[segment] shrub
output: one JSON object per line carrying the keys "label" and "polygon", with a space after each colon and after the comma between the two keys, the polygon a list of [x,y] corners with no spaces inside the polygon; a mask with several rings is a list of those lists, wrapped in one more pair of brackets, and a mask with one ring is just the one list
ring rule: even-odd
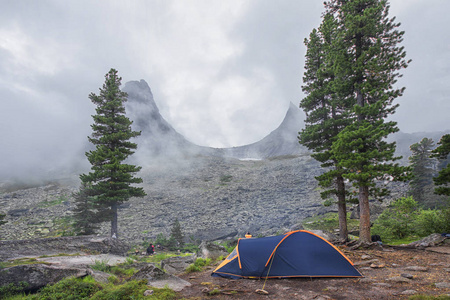
{"label": "shrub", "polygon": [[24,289],[28,286],[28,283],[26,282],[19,282],[17,285],[13,283],[6,285],[0,287],[0,299],[5,299],[14,295],[16,295],[22,293]]}
{"label": "shrub", "polygon": [[101,289],[101,285],[95,282],[96,281],[77,279],[79,278],[67,278],[69,279],[64,279],[55,284],[46,286],[40,290],[39,294],[33,296],[32,299],[47,300],[57,300],[61,299],[68,300],[88,299]]}
{"label": "shrub", "polygon": [[373,234],[380,235],[384,239],[401,239],[411,235],[415,232],[415,228],[413,224],[417,217],[417,202],[411,197],[403,197],[396,200],[389,208],[385,209],[375,222],[372,231]]}
{"label": "shrub", "polygon": [[118,299],[144,299],[143,294],[146,289],[148,289],[146,280],[136,281],[132,280],[122,285],[114,286],[109,285],[108,287],[100,291],[93,295],[91,299],[105,300]]}
{"label": "shrub", "polygon": [[426,210],[421,210],[419,214],[415,223],[417,232],[421,236],[426,236],[433,233],[437,233],[450,232],[450,222],[447,220],[450,220],[450,215],[449,213],[450,209],[442,210],[433,210],[430,209]]}
{"label": "shrub", "polygon": [[109,260],[108,259],[104,259],[102,260],[95,260],[93,265],[90,265],[90,268],[96,270],[104,272],[108,272],[110,270],[110,266],[108,264]]}
{"label": "shrub", "polygon": [[211,259],[209,259],[197,258],[195,262],[189,266],[186,270],[187,273],[197,272],[201,272],[203,270],[203,266],[204,267],[211,264]]}

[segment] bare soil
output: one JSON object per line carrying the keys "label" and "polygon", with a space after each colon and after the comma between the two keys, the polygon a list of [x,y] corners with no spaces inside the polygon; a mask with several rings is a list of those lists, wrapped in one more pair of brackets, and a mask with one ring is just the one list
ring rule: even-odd
{"label": "bare soil", "polygon": [[[357,269],[365,276],[360,279],[350,278],[328,279],[308,278],[255,280],[249,279],[232,280],[210,276],[213,267],[198,273],[185,274],[178,276],[193,284],[181,291],[181,297],[188,299],[407,299],[411,294],[440,295],[450,295],[450,245],[445,245],[424,250],[383,247],[383,249],[369,250],[350,250],[344,246],[339,248],[353,261]],[[268,295],[260,295],[254,291],[264,288]]]}

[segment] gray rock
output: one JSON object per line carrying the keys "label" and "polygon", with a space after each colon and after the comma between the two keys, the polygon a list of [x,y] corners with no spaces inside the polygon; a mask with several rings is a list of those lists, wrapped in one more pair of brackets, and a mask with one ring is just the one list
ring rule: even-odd
{"label": "gray rock", "polygon": [[413,290],[406,290],[402,292],[401,295],[413,295],[417,293],[417,291]]}
{"label": "gray rock", "polygon": [[87,270],[88,275],[92,276],[97,282],[106,283],[108,283],[108,278],[113,275],[111,275],[111,274],[96,270],[88,269]]}
{"label": "gray rock", "polygon": [[86,269],[71,268],[60,266],[50,266],[43,264],[32,264],[28,265],[21,265],[3,269],[0,273],[0,287],[9,284],[19,284],[19,282],[26,282],[27,284],[23,291],[26,292],[31,291],[35,291],[49,284],[55,283],[67,277],[83,277],[89,274]]}
{"label": "gray rock", "polygon": [[354,262],[355,267],[356,266],[369,265],[376,262],[379,262],[379,259],[370,259],[372,260],[368,260],[362,261]]}
{"label": "gray rock", "polygon": [[413,275],[406,273],[401,274],[401,276],[408,279],[412,279],[415,277]]}
{"label": "gray rock", "polygon": [[130,278],[133,280],[148,280],[148,285],[154,287],[159,288],[163,288],[167,286],[175,291],[180,291],[184,288],[191,285],[190,283],[177,277],[164,272],[164,271],[152,265],[148,265],[140,270]]}
{"label": "gray rock", "polygon": [[362,283],[372,283],[375,281],[371,278],[366,277],[364,278],[359,279],[359,282]]}
{"label": "gray rock", "polygon": [[379,282],[371,284],[375,286],[389,288],[393,286],[387,283],[377,283]]}
{"label": "gray rock", "polygon": [[437,288],[448,289],[450,288],[450,283],[448,282],[438,282],[440,283],[435,283],[435,285]]}
{"label": "gray rock", "polygon": [[227,252],[225,247],[207,241],[203,241],[200,245],[199,247],[198,254],[199,257],[206,258],[216,259],[220,257],[220,256],[224,256],[224,257],[228,256],[228,252]]}
{"label": "gray rock", "polygon": [[19,257],[29,256],[52,255],[62,253],[67,253],[67,254],[84,252],[107,253],[120,255],[124,255],[130,247],[124,240],[118,239],[113,239],[105,237],[89,236],[70,236],[68,237],[59,237],[35,239],[6,241],[0,241],[0,260],[6,260]]}
{"label": "gray rock", "polygon": [[412,271],[427,272],[428,270],[428,268],[427,267],[415,266],[409,266],[404,268],[406,269],[404,270]]}
{"label": "gray rock", "polygon": [[197,257],[194,253],[194,255],[187,256],[183,256],[171,257],[167,259],[161,261],[161,268],[165,270],[167,273],[172,274],[177,274],[185,271],[187,267],[195,262],[195,261]]}
{"label": "gray rock", "polygon": [[409,244],[410,246],[421,247],[428,247],[437,245],[443,242],[446,238],[440,234],[436,233],[434,233],[418,241],[413,242]]}
{"label": "gray rock", "polygon": [[408,279],[400,276],[394,276],[396,277],[392,277],[385,280],[388,281],[390,281],[398,283],[407,283],[412,281]]}

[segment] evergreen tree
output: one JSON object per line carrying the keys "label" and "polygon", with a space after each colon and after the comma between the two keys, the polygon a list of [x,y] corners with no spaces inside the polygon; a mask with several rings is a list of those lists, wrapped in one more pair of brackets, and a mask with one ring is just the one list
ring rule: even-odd
{"label": "evergreen tree", "polygon": [[340,97],[334,85],[335,74],[335,52],[339,46],[335,43],[337,34],[336,29],[336,21],[332,14],[325,14],[319,29],[313,29],[308,39],[304,39],[307,48],[302,90],[308,95],[300,101],[300,107],[306,112],[305,127],[299,134],[299,142],[314,152],[311,156],[321,163],[322,167],[327,168],[326,172],[316,178],[320,186],[325,189],[321,194],[322,199],[327,199],[332,195],[337,196],[338,202],[340,240],[348,240],[346,208],[346,191],[342,168],[338,166],[331,152],[331,147],[338,134],[348,122],[347,112],[349,108],[345,98]]}
{"label": "evergreen tree", "polygon": [[410,147],[412,154],[409,158],[410,164],[412,168],[412,173],[413,177],[411,181],[410,180],[411,193],[414,199],[420,204],[424,204],[425,200],[425,187],[426,187],[433,183],[434,168],[435,164],[435,159],[431,158],[431,152],[435,145],[432,139],[424,138],[419,142],[412,145]]}
{"label": "evergreen tree", "polygon": [[184,236],[181,229],[181,225],[178,219],[179,218],[176,218],[172,226],[171,231],[170,239],[174,241],[177,245],[180,248],[184,246]]}
{"label": "evergreen tree", "polygon": [[360,211],[360,242],[367,243],[371,242],[370,227],[370,219],[369,196],[381,196],[387,194],[387,189],[376,184],[388,180],[403,180],[406,169],[393,162],[400,158],[394,156],[395,143],[387,143],[385,139],[389,134],[399,131],[395,122],[384,120],[390,115],[394,113],[398,105],[393,105],[393,100],[402,95],[404,88],[393,88],[399,76],[398,70],[407,67],[408,63],[405,59],[406,54],[403,47],[397,46],[402,40],[404,32],[398,31],[399,24],[388,18],[389,6],[385,0],[332,0],[325,3],[327,12],[334,15],[339,33],[336,43],[340,45],[335,56],[336,65],[335,84],[340,86],[341,96],[345,96],[353,106],[350,112],[350,118],[352,123],[339,132],[338,136],[332,147],[333,156],[337,161],[339,166],[345,170],[343,177],[350,180],[358,190],[358,196]]}
{"label": "evergreen tree", "polygon": [[432,157],[435,157],[442,161],[446,161],[447,163],[446,165],[442,165],[442,169],[439,172],[437,177],[433,178],[434,182],[438,187],[436,187],[435,192],[436,194],[450,196],[450,163],[448,163],[450,151],[450,134],[447,134],[442,137],[438,143],[438,147],[432,151],[433,153]]}
{"label": "evergreen tree", "polygon": [[4,218],[7,216],[4,214],[0,214],[0,226],[7,223],[7,221],[4,221]]}
{"label": "evergreen tree", "polygon": [[89,194],[90,190],[86,187],[86,183],[82,183],[80,190],[76,193],[72,194],[75,201],[75,208],[73,212],[73,219],[74,217],[73,228],[77,235],[88,235],[95,234],[99,227],[98,223],[104,221],[101,217],[105,217],[106,213],[99,213],[103,209],[97,205],[98,203],[94,201]]}
{"label": "evergreen tree", "polygon": [[118,237],[117,211],[120,204],[132,197],[142,197],[146,195],[142,188],[133,186],[133,184],[141,183],[143,179],[133,176],[142,168],[134,165],[125,164],[124,160],[134,153],[137,145],[128,140],[141,134],[140,132],[132,131],[131,126],[132,122],[125,115],[124,103],[127,99],[127,93],[120,91],[121,80],[116,70],[112,69],[105,75],[105,82],[98,95],[91,93],[88,98],[96,105],[96,115],[93,115],[94,124],[91,125],[93,131],[92,136],[87,138],[95,146],[95,150],[85,153],[91,165],[91,173],[79,175],[81,180],[86,186],[88,195],[99,207],[108,207],[104,216],[111,221],[111,237]]}

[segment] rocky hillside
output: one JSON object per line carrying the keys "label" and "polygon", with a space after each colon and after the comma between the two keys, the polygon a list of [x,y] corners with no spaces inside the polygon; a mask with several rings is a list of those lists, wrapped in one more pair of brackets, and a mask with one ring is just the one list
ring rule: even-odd
{"label": "rocky hillside", "polygon": [[[249,230],[255,234],[272,233],[286,230],[303,219],[324,210],[321,203],[314,177],[320,173],[317,163],[308,156],[299,156],[260,161],[244,161],[214,157],[193,157],[188,160],[159,160],[143,169],[144,187],[148,195],[144,198],[133,199],[122,205],[119,214],[119,229],[123,237],[133,240],[140,240],[145,237],[154,238],[158,233],[169,234],[171,225],[175,218],[179,218],[186,236],[193,236],[197,239],[214,239],[226,236],[234,236]],[[0,227],[0,236],[5,239],[17,239],[50,236],[60,233],[65,228],[74,205],[71,195],[77,188],[76,180],[5,192],[0,195],[0,205],[7,214],[8,223]],[[104,225],[101,234],[108,234],[108,224]]]}

